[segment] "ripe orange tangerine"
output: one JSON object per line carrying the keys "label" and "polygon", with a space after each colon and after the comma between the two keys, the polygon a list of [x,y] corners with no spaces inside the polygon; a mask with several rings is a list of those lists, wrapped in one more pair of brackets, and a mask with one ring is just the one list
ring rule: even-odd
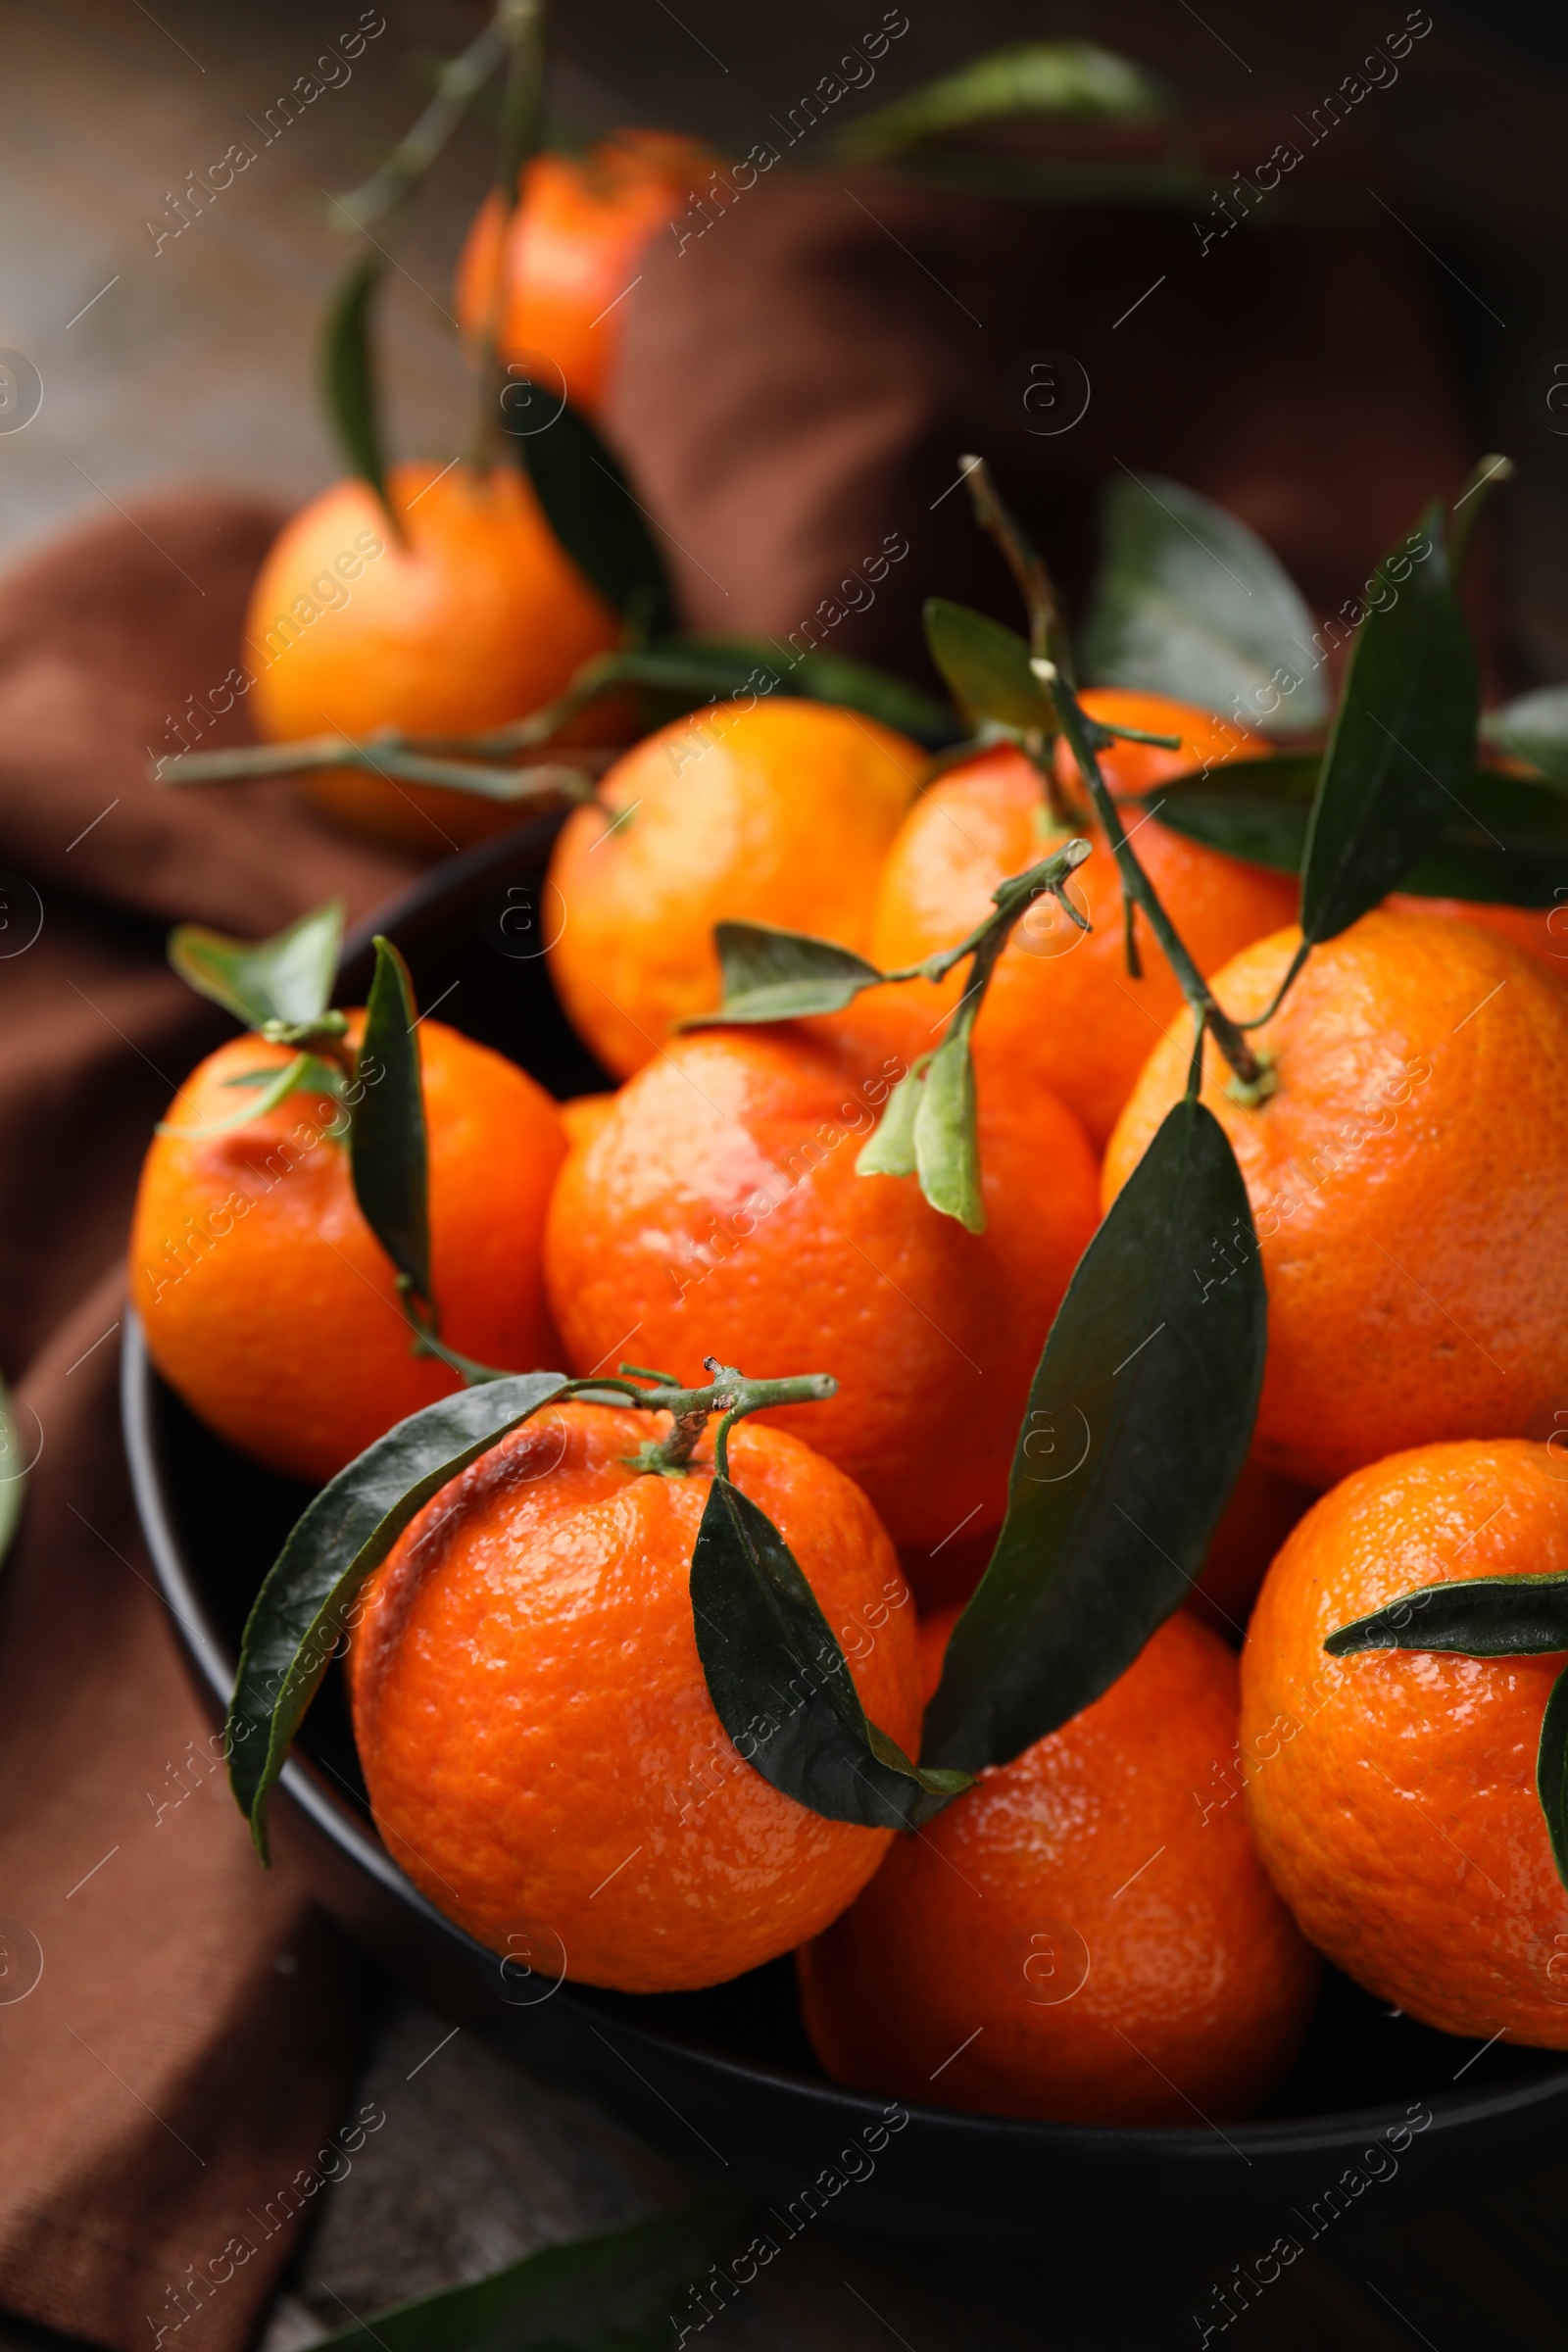
{"label": "ripe orange tangerine", "polygon": [[878,872],[925,770],[925,756],[913,743],[856,711],[781,695],[744,709],[722,705],[696,711],[649,736],[622,757],[603,779],[597,804],[572,812],[558,840],[550,871],[566,918],[550,954],[551,972],[573,1023],[611,1071],[629,1076],[660,1050],[677,1019],[716,1007],[722,988],[711,927],[725,918],[811,932],[861,952],[866,948]]}
{"label": "ripe orange tangerine", "polygon": [[624,320],[623,303],[637,281],[639,258],[651,238],[690,203],[692,193],[710,172],[713,158],[700,145],[677,135],[626,128],[577,157],[553,153],[536,156],[526,167],[519,203],[506,227],[504,257],[500,254],[501,211],[497,195],[487,196],[470,228],[458,267],[456,291],[459,321],[470,339],[482,337],[496,300],[498,264],[502,278],[496,332],[499,351],[521,362],[542,356],[562,376],[572,404],[591,414],[601,406],[618,355]]}
{"label": "ripe orange tangerine", "polygon": [[1096,1221],[1096,1163],[1076,1121],[1048,1092],[980,1084],[978,1121],[987,1230],[972,1234],[926,1203],[913,1179],[858,1175],[855,1163],[898,1074],[866,1069],[849,1046],[787,1027],[701,1031],[677,1039],[620,1091],[597,1131],[570,1152],[552,1200],[546,1244],[547,1288],[572,1369],[586,1374],[626,1355],[696,1383],[709,1352],[727,1362],[808,1360],[840,1381],[833,1400],[772,1413],[771,1425],[796,1428],[863,1487],[898,1544],[927,1548],[1000,1524],[1016,1433],[1045,1336]]}
{"label": "ripe orange tangerine", "polygon": [[[386,480],[397,530],[366,482],[346,479],[325,492],[287,523],[258,576],[245,626],[255,676],[251,708],[258,731],[270,741],[335,734],[362,740],[383,726],[432,736],[469,734],[526,715],[562,693],[582,662],[618,642],[618,620],[557,543],[525,479],[512,466],[481,474],[460,466],[395,465]],[[318,804],[344,822],[430,856],[516,821],[514,810],[481,796],[402,783],[348,769],[317,770],[308,787]],[[587,713],[577,722],[576,741],[593,722]]]}
{"label": "ripe orange tangerine", "polygon": [[[395,1857],[441,1911],[525,1971],[639,1992],[691,1989],[721,1982],[785,1952],[833,1919],[872,1875],[894,1833],[825,1819],[773,1788],[731,1743],[711,1704],[696,1646],[688,1580],[691,1552],[711,1481],[711,1445],[702,1446],[684,1477],[641,1474],[630,1457],[668,1418],[573,1402],[546,1409],[439,1493],[413,1522],[366,1591],[348,1664],[356,1738],[378,1828]],[[920,1694],[914,1615],[891,1544],[861,1492],[806,1444],[784,1432],[745,1422],[729,1440],[731,1476],[779,1528],[834,1629],[876,1617],[877,1637],[849,1662],[867,1714],[902,1746],[919,1736]]]}
{"label": "ripe orange tangerine", "polygon": [[[218,1135],[193,1132],[231,1116],[245,1097],[231,1080],[287,1063],[291,1052],[249,1035],[230,1041],[200,1064],[179,1092],[144,1161],[130,1234],[130,1292],[156,1367],[198,1414],[233,1444],[283,1473],[320,1483],[332,1476],[399,1419],[457,1388],[458,1378],[433,1358],[414,1356],[390,1263],[360,1211],[349,1172],[344,1107],[323,1095],[294,1093],[269,1112]],[[554,1103],[529,1076],[498,1054],[428,1017],[417,1025],[428,1138],[432,1274],[445,1341],[461,1352],[505,1369],[536,1370],[560,1356],[543,1299],[539,1252],[546,1208],[565,1144]]]}
{"label": "ripe orange tangerine", "polygon": [[[1239,1804],[1203,1818],[1193,1796],[1233,1749],[1237,1720],[1237,1659],[1184,1609],[1157,1631],[1134,1664],[1096,1703],[1007,1765],[988,1769],[915,1838],[898,1839],[858,1901],[798,1957],[803,2012],[817,2056],[833,2079],[886,2094],[993,2113],[1100,2124],[1185,2124],[1246,2115],[1284,2073],[1304,2033],[1318,1982],[1317,1962],[1264,1875]],[[923,1628],[927,1687],[933,1689],[956,1610]]]}
{"label": "ripe orange tangerine", "polygon": [[[1547,1436],[1568,1390],[1568,1256],[1559,1240],[1568,1216],[1568,1101],[1557,1075],[1568,1062],[1568,994],[1537,961],[1494,933],[1470,923],[1378,909],[1313,952],[1280,1010],[1251,1040],[1271,1060],[1274,1091],[1252,1105],[1234,1100],[1225,1063],[1206,1041],[1202,1097],[1233,1142],[1248,1189],[1269,1293],[1269,1348],[1254,1445],[1263,1462],[1321,1490],[1355,1468],[1415,1444],[1476,1436]],[[1102,1177],[1108,1203],[1186,1085],[1193,1026],[1182,1016],[1149,1059],[1112,1137]],[[1298,944],[1290,930],[1254,944],[1212,978],[1216,999],[1235,1019],[1254,1019],[1270,1005]],[[1225,1278],[1236,1238],[1219,1235],[1202,1275]]]}
{"label": "ripe orange tangerine", "polygon": [[1453,2034],[1568,2048],[1568,1894],[1559,1879],[1536,1788],[1536,1757],[1546,1697],[1567,1660],[1562,1654],[1490,1659],[1418,1651],[1325,1655],[1328,1635],[1423,1587],[1453,1581],[1568,1572],[1568,1468],[1546,1446],[1503,1440],[1438,1444],[1400,1452],[1351,1475],[1308,1511],[1270,1570],[1250,1627],[1242,1663],[1242,1744],[1248,1808],[1266,1867],[1314,1943],[1355,1979],[1416,2020]]}

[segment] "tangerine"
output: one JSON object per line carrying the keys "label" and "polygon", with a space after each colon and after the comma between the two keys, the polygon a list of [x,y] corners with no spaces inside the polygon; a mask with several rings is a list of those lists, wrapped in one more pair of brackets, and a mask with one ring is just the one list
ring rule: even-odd
{"label": "tangerine", "polygon": [[653,235],[686,206],[699,180],[713,168],[709,151],[689,139],[660,131],[624,129],[579,156],[551,153],[533,157],[523,174],[519,201],[507,222],[502,256],[499,198],[488,196],[469,229],[458,267],[455,301],[462,328],[473,340],[484,335],[495,300],[498,264],[502,276],[495,341],[501,353],[523,363],[542,356],[559,370],[571,403],[592,415],[602,405],[619,349],[624,315],[617,306],[637,281],[639,257]]}
{"label": "tangerine", "polygon": [[1565,1656],[1483,1658],[1416,1651],[1325,1655],[1328,1635],[1424,1585],[1568,1571],[1568,1481],[1547,1446],[1503,1440],[1437,1444],[1403,1451],[1355,1473],[1313,1505],[1274,1562],[1255,1607],[1243,1655],[1241,1736],[1249,1812],[1266,1867],[1313,1942],[1362,1984],[1421,2022],[1453,2034],[1568,2047],[1568,1903],[1536,1789],[1536,1756],[1546,1700]]}
{"label": "tangerine", "polygon": [[[724,1981],[784,1952],[836,1917],[874,1872],[894,1833],[824,1818],[774,1788],[734,1747],[713,1709],[697,1650],[688,1584],[691,1553],[711,1482],[711,1451],[700,1451],[683,1477],[642,1474],[632,1458],[650,1432],[649,1414],[569,1401],[534,1417],[433,1496],[367,1588],[348,1664],[356,1739],[377,1825],[392,1853],[445,1915],[525,1971],[639,1992],[690,1989]],[[806,1444],[782,1431],[742,1423],[728,1441],[733,1480],[777,1525],[833,1626],[873,1616],[880,1630],[850,1667],[869,1718],[902,1745],[918,1738],[920,1703],[915,1618],[890,1544],[863,1494]]]}
{"label": "tangerine", "polygon": [[[1092,841],[1092,857],[1074,874],[1068,897],[1094,927],[1086,935],[1048,898],[1019,922],[998,964],[974,1032],[975,1064],[1020,1086],[1045,1085],[1076,1112],[1097,1148],[1102,1148],[1142,1064],[1182,999],[1178,982],[1141,913],[1134,919],[1143,977],[1127,971],[1119,876],[1112,854],[1086,808],[1069,829]],[[882,869],[870,936],[869,956],[883,969],[906,967],[959,940],[988,914],[997,883],[1037,863],[1061,829],[1050,820],[1038,774],[1020,751],[1004,746],[946,771],[910,810]],[[1207,973],[1254,938],[1292,919],[1298,901],[1295,881],[1204,848],[1128,809],[1136,853],[1169,917],[1200,970]],[[1179,751],[1120,742],[1100,756],[1107,786],[1118,797],[1145,792],[1164,777],[1268,749],[1262,740],[1167,697],[1104,688],[1081,698],[1090,716],[1182,737]],[[909,1055],[926,1050],[963,986],[961,970],[935,985],[922,981],[872,993],[851,1018]],[[1057,768],[1065,783],[1076,784],[1077,769],[1058,744]]]}
{"label": "tangerine", "polygon": [[550,873],[564,908],[564,924],[550,954],[552,974],[570,1017],[608,1069],[628,1076],[659,1051],[676,1020],[716,1007],[722,987],[711,926],[720,919],[749,920],[811,932],[858,951],[867,944],[877,873],[925,771],[925,757],[914,744],[869,718],[842,708],[780,696],[746,709],[713,707],[672,723],[635,745],[603,778],[598,804],[574,810],[558,839]]}
{"label": "tangerine", "polygon": [[[362,740],[383,727],[429,736],[467,735],[524,716],[562,693],[582,662],[618,642],[618,620],[556,542],[529,485],[515,467],[479,474],[462,463],[443,471],[429,465],[395,465],[386,479],[396,531],[368,484],[355,477],[325,491],[286,524],[257,578],[245,626],[255,670],[252,710],[259,734],[274,741],[332,733]],[[318,804],[344,823],[427,854],[515,822],[515,808],[483,797],[340,768],[314,771],[307,786]]]}
{"label": "tangerine", "polygon": [[[1321,1490],[1363,1464],[1415,1444],[1473,1436],[1546,1436],[1568,1388],[1568,1257],[1559,1241],[1568,1212],[1568,1106],[1559,1078],[1568,1057],[1568,995],[1540,963],[1500,937],[1470,923],[1377,909],[1313,952],[1278,1013],[1251,1036],[1268,1060],[1274,1091],[1252,1105],[1233,1100],[1226,1065],[1205,1039],[1203,1099],[1228,1133],[1248,1186],[1269,1295],[1270,1341],[1254,1446],[1265,1463]],[[1181,1017],[1150,1058],[1112,1137],[1103,1168],[1104,1199],[1113,1199],[1186,1083],[1193,1025]],[[1216,999],[1235,1019],[1252,1020],[1269,1006],[1299,942],[1294,929],[1254,944],[1212,978]],[[1226,1279],[1242,1237],[1217,1235],[1203,1278]]]}
{"label": "tangerine", "polygon": [[[392,1266],[357,1205],[344,1143],[349,1113],[328,1096],[297,1092],[261,1116],[218,1134],[201,1134],[244,1102],[232,1081],[287,1063],[290,1051],[249,1035],[229,1041],[201,1063],[181,1089],[143,1164],[130,1236],[130,1291],[155,1366],[199,1415],[233,1444],[283,1473],[320,1483],[332,1476],[398,1420],[460,1385],[434,1357],[413,1355]],[[503,1368],[535,1370],[559,1352],[543,1300],[539,1254],[549,1194],[566,1146],[553,1101],[515,1065],[433,1019],[417,1024],[428,1139],[428,1190],[433,1282],[444,1339],[457,1350]]]}
{"label": "tangerine", "polygon": [[[1194,1795],[1235,1749],[1238,1661],[1218,1639],[1181,1610],[1154,1634],[1133,1665],[1090,1707],[1004,1766],[989,1768],[914,1838],[899,1838],[858,1901],[798,1957],[804,2018],[818,2058],[833,2079],[887,2094],[994,2113],[1096,2124],[1188,2124],[1246,2115],[1283,2075],[1304,2034],[1318,1980],[1317,1962],[1264,1875],[1240,1804],[1204,1815]],[[927,1689],[933,1688],[956,1610],[923,1628]]]}
{"label": "tangerine", "polygon": [[1047,1330],[1096,1221],[1095,1159],[1074,1118],[1050,1094],[980,1084],[978,1121],[987,1230],[973,1234],[927,1204],[913,1179],[858,1175],[855,1162],[897,1074],[856,1062],[850,1044],[778,1028],[701,1031],[678,1039],[623,1088],[596,1132],[567,1155],[551,1207],[545,1247],[546,1285],[571,1366],[586,1374],[628,1352],[695,1383],[709,1351],[731,1363],[791,1357],[819,1364],[841,1384],[832,1401],[773,1413],[772,1424],[808,1430],[810,1442],[864,1488],[897,1544],[922,1546],[1001,1521],[1015,1433]]}

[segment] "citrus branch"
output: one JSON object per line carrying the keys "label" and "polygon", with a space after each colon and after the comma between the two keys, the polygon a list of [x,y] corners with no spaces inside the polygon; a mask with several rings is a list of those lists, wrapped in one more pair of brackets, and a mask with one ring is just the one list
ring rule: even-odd
{"label": "citrus branch", "polygon": [[[1029,613],[1032,671],[1047,686],[1119,871],[1132,939],[1132,906],[1142,908],[1196,1016],[1213,1036],[1241,1087],[1253,1095],[1266,1084],[1266,1069],[1238,1025],[1219,1006],[1167,915],[1133,850],[1098,762],[1096,729],[1076,699],[1071,650],[1060,616],[1056,596],[1044,561],[997,493],[984,461],[977,457],[961,460],[977,519],[998,544],[1012,572]],[[1043,752],[1028,751],[1050,792],[1053,773]]]}

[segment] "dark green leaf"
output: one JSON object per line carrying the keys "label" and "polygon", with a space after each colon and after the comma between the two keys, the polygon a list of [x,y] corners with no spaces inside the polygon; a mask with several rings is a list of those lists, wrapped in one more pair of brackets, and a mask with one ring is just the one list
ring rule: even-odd
{"label": "dark green leaf", "polygon": [[1267,1308],[1247,1191],[1225,1134],[1204,1105],[1185,1101],[1172,1109],[1088,1248],[1047,1341],[1014,1455],[1007,1511],[987,1574],[955,1629],[922,1743],[927,1763],[971,1769],[1007,1761],[1093,1701],[1131,1664],[1151,1635],[1188,1593],[1248,1448],[1263,1371]]}
{"label": "dark green leaf", "polygon": [[565,1374],[514,1375],[441,1399],[400,1422],[334,1478],[308,1505],[260,1590],[246,1626],[226,1732],[231,1786],[264,1861],[267,1857],[265,1804],[364,1584],[424,1503],[446,1483],[566,1386]]}
{"label": "dark green leaf", "polygon": [[318,907],[267,941],[248,943],[194,924],[179,925],[170,936],[168,955],[174,971],[194,990],[224,1007],[248,1028],[260,1028],[270,1020],[303,1027],[315,1023],[329,1004],[342,936],[344,908],[336,900]]}
{"label": "dark green leaf", "polygon": [[713,1705],[739,1753],[778,1789],[826,1817],[873,1827],[908,1827],[968,1786],[964,1774],[922,1773],[865,1715],[841,1647],[788,1546],[765,1513],[726,1477],[714,1474],[693,1553],[690,1584],[698,1649]]}
{"label": "dark green leaf", "polygon": [[1568,1574],[1549,1573],[1449,1581],[1417,1589],[1364,1618],[1338,1629],[1325,1640],[1325,1650],[1334,1657],[1387,1649],[1452,1652],[1479,1657],[1546,1654],[1568,1647]]}
{"label": "dark green leaf", "polygon": [[1434,838],[1471,780],[1479,707],[1479,675],[1474,648],[1452,580],[1444,536],[1441,505],[1433,501],[1412,538],[1380,564],[1348,667],[1342,698],[1323,760],[1302,866],[1302,934],[1308,946],[1335,937],[1395,888]]}
{"label": "dark green leaf", "polygon": [[548,2245],[474,2281],[411,2298],[342,2327],[318,2341],[311,2352],[632,2352],[632,2347],[665,2348],[674,2340],[676,2306],[730,2249],[744,2225],[747,2207],[741,2198],[715,2192],[629,2227]]}
{"label": "dark green leaf", "polygon": [[1265,544],[1235,516],[1200,495],[1160,475],[1120,479],[1107,487],[1102,508],[1102,563],[1080,645],[1083,672],[1096,683],[1160,692],[1238,718],[1245,725],[1307,732],[1321,726],[1328,715],[1321,658],[1312,646],[1312,615],[1293,581]]}
{"label": "dark green leaf", "polygon": [[1559,1879],[1568,1887],[1568,1668],[1556,1679],[1544,1709],[1538,1750],[1537,1771],[1538,1793],[1546,1823]]}
{"label": "dark green leaf", "polygon": [[992,718],[1010,728],[1053,731],[1057,723],[1054,707],[1031,669],[1028,643],[1014,631],[967,608],[933,597],[924,606],[926,638],[932,659],[961,706],[975,716]]}
{"label": "dark green leaf", "polygon": [[1280,755],[1218,764],[1201,777],[1171,779],[1143,796],[1140,804],[1155,815],[1160,825],[1217,851],[1285,872],[1298,873],[1321,757],[1319,752]]}
{"label": "dark green leaf", "polygon": [[1445,808],[1436,836],[1402,879],[1400,889],[1420,895],[1537,907],[1556,906],[1568,875],[1568,796],[1551,784],[1492,769],[1475,769]]}
{"label": "dark green leaf", "polygon": [[815,649],[805,656],[783,678],[786,689],[831,705],[856,710],[926,747],[947,748],[959,739],[961,733],[950,708],[897,677],[868,664]]}
{"label": "dark green leaf", "polygon": [[881,983],[882,973],[858,955],[834,943],[767,925],[724,921],[713,926],[723,979],[723,999],[718,1011],[689,1017],[676,1025],[686,1029],[717,1025],[768,1023],[840,1010],[862,990]]}
{"label": "dark green leaf", "polygon": [[[1557,904],[1557,892],[1568,875],[1568,796],[1547,783],[1477,766],[1444,808],[1433,839],[1397,885],[1413,895],[1544,907]],[[1201,779],[1175,778],[1143,797],[1142,804],[1171,830],[1219,851],[1287,872],[1299,870],[1320,754],[1292,754],[1216,765]]]}
{"label": "dark green leaf", "polygon": [[352,470],[366,480],[385,507],[385,462],[381,437],[378,389],[370,331],[370,308],[386,264],[383,256],[372,251],[350,270],[328,311],[321,349],[322,386],[328,416]]}
{"label": "dark green leaf", "polygon": [[[548,426],[514,433],[513,448],[560,546],[613,611],[623,614],[638,609],[650,627],[668,626],[672,606],[665,566],[648,523],[614,456],[587,417],[566,402]],[[537,398],[553,408],[556,400],[546,387],[536,387]],[[527,380],[513,376],[514,385],[523,391]]]}
{"label": "dark green leaf", "polygon": [[358,1062],[359,1101],[353,1104],[349,1135],[352,1177],[360,1209],[396,1269],[425,1305],[432,1305],[427,1195],[427,1144],[413,988],[406,964],[391,942],[378,935],[374,942],[376,959]]}
{"label": "dark green leaf", "polygon": [[1568,783],[1568,684],[1539,689],[1483,717],[1482,733],[1489,746],[1530,762],[1557,784]]}
{"label": "dark green leaf", "polygon": [[1140,120],[1167,112],[1173,102],[1163,84],[1139,65],[1089,42],[1076,39],[1015,41],[980,57],[858,120],[836,141],[840,154],[855,159],[877,157],[984,122],[1011,117],[1080,120]]}
{"label": "dark green leaf", "polygon": [[914,1107],[912,1142],[916,1171],[925,1200],[936,1209],[958,1220],[971,1233],[983,1232],[986,1222],[980,1172],[975,1080],[970,1046],[974,1007],[959,1015],[927,1065]]}

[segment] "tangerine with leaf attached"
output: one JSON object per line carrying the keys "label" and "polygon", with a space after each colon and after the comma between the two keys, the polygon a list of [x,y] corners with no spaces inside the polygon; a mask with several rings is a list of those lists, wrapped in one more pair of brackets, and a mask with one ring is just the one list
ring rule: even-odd
{"label": "tangerine with leaf attached", "polygon": [[[858,1901],[798,1959],[804,2018],[818,2057],[832,2078],[867,2090],[990,2113],[1101,2124],[1172,2125],[1246,2115],[1285,2072],[1306,2029],[1317,1985],[1317,1963],[1262,1870],[1240,1804],[1204,1815],[1193,1799],[1237,1739],[1237,1660],[1218,1639],[1179,1610],[1102,1697],[1008,1764],[989,1768],[914,1838],[899,1839]],[[928,1688],[934,1688],[955,1610],[923,1627]]]}
{"label": "tangerine with leaf attached", "polygon": [[[1269,1295],[1269,1348],[1254,1445],[1263,1462],[1321,1490],[1359,1466],[1415,1444],[1469,1437],[1546,1437],[1568,1389],[1568,1254],[1560,1245],[1568,1210],[1568,994],[1539,962],[1500,937],[1470,923],[1378,909],[1313,951],[1279,1010],[1250,1034],[1268,1068],[1262,1100],[1238,1102],[1227,1065],[1205,1039],[1202,1098],[1229,1135],[1247,1184]],[[1187,1082],[1193,1022],[1180,1016],[1148,1061],[1112,1138],[1103,1168],[1104,1199],[1114,1198]],[[1298,932],[1258,941],[1213,977],[1215,998],[1234,1020],[1252,1021],[1267,1012],[1298,948]],[[1226,1281],[1248,1238],[1218,1233],[1198,1283]]]}
{"label": "tangerine with leaf attached", "polygon": [[[690,1557],[713,1477],[708,1438],[681,1476],[640,1470],[649,1414],[573,1401],[547,1407],[437,1494],[406,1531],[364,1593],[348,1666],[356,1738],[377,1825],[393,1855],[439,1909],[527,1975],[651,1993],[711,1985],[783,1953],[835,1918],[874,1872],[894,1833],[823,1817],[772,1787],[731,1742],[710,1700],[697,1647],[689,1587]],[[849,1663],[868,1717],[908,1752],[919,1733],[920,1699],[915,1616],[887,1536],[857,1487],[798,1437],[745,1422],[729,1438],[730,1476],[782,1534],[834,1632],[873,1619],[878,1634]]]}
{"label": "tangerine with leaf attached", "polygon": [[[129,1289],[155,1366],[199,1415],[233,1444],[283,1473],[318,1482],[330,1478],[398,1420],[458,1387],[458,1377],[433,1357],[414,1355],[392,1266],[357,1205],[345,1140],[352,1109],[318,1091],[295,1092],[262,1115],[228,1125],[260,1072],[269,1078],[293,1058],[289,1049],[247,1035],[219,1048],[187,1079],[144,1160],[132,1223]],[[553,1101],[515,1065],[434,1019],[417,1024],[427,1133],[432,1279],[445,1343],[472,1358],[507,1369],[533,1370],[558,1352],[543,1298],[539,1252],[548,1200],[566,1145]],[[349,1035],[358,1039],[364,1015],[353,1015]]]}
{"label": "tangerine with leaf attached", "polygon": [[[274,741],[334,734],[361,741],[382,727],[436,738],[473,734],[523,717],[563,693],[581,662],[618,642],[617,617],[560,547],[520,470],[404,464],[387,471],[390,517],[366,481],[340,481],[291,519],[273,546],[256,582],[245,627],[256,674],[251,709],[259,733]],[[514,822],[515,809],[485,797],[340,768],[312,771],[309,788],[319,806],[345,823],[430,856]]]}

